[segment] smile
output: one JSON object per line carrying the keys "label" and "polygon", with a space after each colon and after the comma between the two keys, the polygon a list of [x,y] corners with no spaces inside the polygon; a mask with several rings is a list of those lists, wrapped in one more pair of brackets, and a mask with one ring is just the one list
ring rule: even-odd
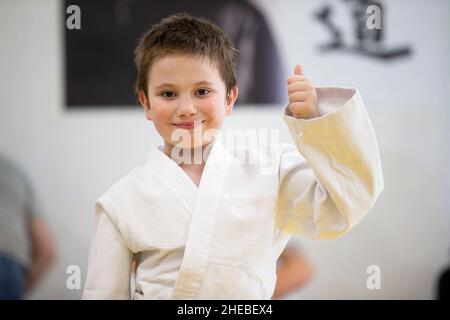
{"label": "smile", "polygon": [[172,123],[172,125],[178,128],[185,129],[193,129],[201,126],[206,120],[202,120],[204,121],[189,121],[177,123]]}

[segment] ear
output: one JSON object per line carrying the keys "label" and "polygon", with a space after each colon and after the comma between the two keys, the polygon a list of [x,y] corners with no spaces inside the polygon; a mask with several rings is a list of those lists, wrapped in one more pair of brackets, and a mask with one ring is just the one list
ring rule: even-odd
{"label": "ear", "polygon": [[233,108],[238,96],[238,91],[239,91],[237,86],[234,86],[230,91],[230,92],[227,98],[226,99],[226,115],[230,115],[233,109]]}
{"label": "ear", "polygon": [[149,102],[144,91],[140,90],[138,95],[141,106],[143,107],[146,118],[150,121],[152,121],[151,109],[150,108]]}

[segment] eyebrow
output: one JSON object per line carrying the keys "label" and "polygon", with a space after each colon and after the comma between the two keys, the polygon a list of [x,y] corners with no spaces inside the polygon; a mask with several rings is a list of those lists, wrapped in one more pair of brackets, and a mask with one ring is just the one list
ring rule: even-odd
{"label": "eyebrow", "polygon": [[[154,88],[157,90],[163,87],[175,87],[175,85],[170,83],[163,83]],[[213,83],[206,81],[201,81],[196,83],[195,82],[194,86],[202,85],[206,85],[211,86],[213,85]]]}

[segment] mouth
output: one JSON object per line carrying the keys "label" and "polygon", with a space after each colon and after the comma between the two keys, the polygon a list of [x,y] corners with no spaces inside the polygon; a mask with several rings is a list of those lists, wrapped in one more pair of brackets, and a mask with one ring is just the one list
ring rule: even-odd
{"label": "mouth", "polygon": [[193,129],[201,126],[207,120],[202,120],[204,121],[188,121],[176,123],[172,123],[172,125],[178,128],[183,129]]}

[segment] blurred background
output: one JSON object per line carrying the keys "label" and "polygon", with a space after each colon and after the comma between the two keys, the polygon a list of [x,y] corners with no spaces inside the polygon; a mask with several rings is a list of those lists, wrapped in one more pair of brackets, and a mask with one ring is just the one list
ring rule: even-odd
{"label": "blurred background", "polygon": [[[284,82],[297,63],[302,64],[304,72],[318,86],[357,87],[361,92],[378,138],[385,179],[385,190],[373,210],[358,226],[343,238],[331,241],[314,241],[298,238],[293,240],[314,267],[314,274],[305,286],[284,297],[288,299],[435,299],[438,277],[450,263],[450,174],[449,170],[450,102],[450,3],[445,0],[422,1],[418,0],[374,1],[340,0],[329,1],[283,0],[219,1],[225,15],[213,15],[245,53],[240,62],[238,82],[242,83],[243,96],[224,128],[259,128],[280,129],[282,142],[292,142],[280,112],[287,101]],[[160,143],[160,138],[133,99],[132,51],[122,56],[115,51],[122,41],[117,41],[113,28],[102,22],[114,16],[116,21],[126,21],[122,47],[132,49],[137,38],[147,27],[145,9],[135,22],[133,14],[141,1],[105,1],[104,5],[88,7],[86,1],[79,1],[81,29],[68,29],[66,23],[71,14],[66,12],[69,2],[53,0],[0,0],[0,154],[20,169],[33,194],[32,210],[46,222],[53,248],[48,269],[27,295],[26,299],[80,299],[85,279],[95,200],[117,180],[133,168],[143,163],[151,145]],[[148,12],[150,25],[158,20],[156,12],[165,15],[179,11],[177,1],[152,1],[153,10]],[[373,3],[382,9],[381,29],[369,30],[364,25],[369,15],[363,10]],[[371,266],[377,266],[380,274],[380,289],[368,288]],[[71,276],[80,271],[81,286],[73,285]],[[122,88],[125,94],[116,96],[115,88]],[[244,12],[240,19],[229,12]],[[230,16],[234,20],[237,30],[230,27]],[[116,82],[112,78],[123,75],[125,80]],[[114,73],[123,64],[125,72]],[[266,91],[272,93],[261,98],[259,94]]]}

